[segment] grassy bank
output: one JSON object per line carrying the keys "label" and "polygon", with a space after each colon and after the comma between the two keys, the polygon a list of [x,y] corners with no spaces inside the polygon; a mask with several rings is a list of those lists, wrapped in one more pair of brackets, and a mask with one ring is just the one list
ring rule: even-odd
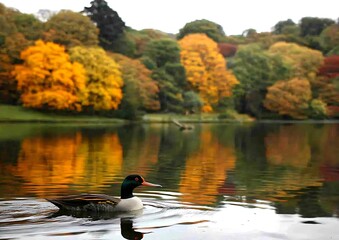
{"label": "grassy bank", "polygon": [[[79,115],[77,116],[63,115],[55,113],[45,113],[29,109],[24,108],[20,106],[2,105],[0,103],[0,122],[35,122],[52,123],[56,122],[61,123],[65,122],[80,123],[124,123],[124,120],[105,117],[95,116],[87,116]],[[141,122],[149,123],[152,122],[170,122],[174,119],[181,122],[225,122],[234,121],[243,122],[254,121],[246,115],[238,114],[234,112],[230,112],[232,113],[224,114],[211,113],[199,114],[184,115],[178,114],[147,114],[143,116]]]}
{"label": "grassy bank", "polygon": [[47,122],[45,123],[52,122],[68,122],[91,123],[123,123],[123,120],[104,117],[92,116],[72,116],[62,115],[54,113],[44,113],[24,108],[20,106],[0,105],[0,122]]}
{"label": "grassy bank", "polygon": [[223,115],[224,114],[214,113],[202,113],[200,114],[181,115],[179,114],[147,114],[143,116],[142,121],[145,122],[170,122],[174,119],[181,122],[192,123],[196,122],[205,123],[231,122],[250,122],[255,120],[249,117],[250,116],[235,113]]}

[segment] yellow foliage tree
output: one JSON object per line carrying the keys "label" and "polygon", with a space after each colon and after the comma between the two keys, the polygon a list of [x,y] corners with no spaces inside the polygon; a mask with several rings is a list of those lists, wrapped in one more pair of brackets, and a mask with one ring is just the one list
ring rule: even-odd
{"label": "yellow foliage tree", "polygon": [[186,36],[178,42],[181,48],[181,62],[185,68],[187,80],[193,90],[197,91],[204,102],[203,111],[212,111],[211,105],[216,104],[221,99],[225,97],[230,97],[232,94],[232,89],[234,85],[238,84],[238,81],[231,71],[226,69],[226,61],[220,53],[216,42],[209,38],[204,34],[192,34]]}
{"label": "yellow foliage tree", "polygon": [[40,108],[63,110],[81,110],[81,102],[86,98],[85,79],[85,71],[81,64],[77,63],[71,63],[69,56],[65,51],[64,47],[50,42],[45,43],[45,42],[39,40],[32,46],[21,52],[21,58],[24,62],[23,64],[15,66],[13,72],[18,82],[18,90],[21,91],[21,99],[25,107]]}
{"label": "yellow foliage tree", "polygon": [[309,80],[313,80],[315,78],[319,68],[324,62],[324,58],[321,52],[316,50],[311,49],[294,43],[281,42],[277,42],[269,48],[269,52],[276,55],[280,55],[283,58],[284,62],[290,65],[292,69],[292,77],[305,78]]}
{"label": "yellow foliage tree", "polygon": [[96,111],[117,109],[120,103],[123,96],[122,92],[122,88],[123,84],[122,75],[120,71],[119,66],[113,59],[109,57],[103,49],[98,47],[93,47],[87,48],[78,46],[70,49],[70,55],[72,60],[79,62],[85,67],[87,76],[86,82],[86,86],[88,91],[88,98],[84,105],[86,105],[92,108]]}
{"label": "yellow foliage tree", "polygon": [[264,101],[264,106],[268,109],[272,111],[277,112],[281,115],[287,115],[297,119],[303,119],[307,118],[307,111],[309,107],[309,103],[312,97],[311,87],[309,81],[305,79],[294,78],[288,81],[278,81],[272,86],[268,88],[268,92]]}

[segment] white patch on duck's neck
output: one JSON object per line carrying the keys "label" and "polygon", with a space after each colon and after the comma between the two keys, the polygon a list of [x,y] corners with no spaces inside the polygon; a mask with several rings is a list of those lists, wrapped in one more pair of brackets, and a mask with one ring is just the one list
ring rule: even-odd
{"label": "white patch on duck's neck", "polygon": [[135,197],[125,199],[121,199],[121,201],[119,202],[115,208],[116,211],[132,211],[139,210],[143,208],[143,204],[141,200],[137,197],[133,196]]}

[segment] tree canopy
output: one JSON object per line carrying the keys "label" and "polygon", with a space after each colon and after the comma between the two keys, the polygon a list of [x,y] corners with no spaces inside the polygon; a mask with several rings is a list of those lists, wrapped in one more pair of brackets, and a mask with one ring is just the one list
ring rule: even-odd
{"label": "tree canopy", "polygon": [[301,46],[294,43],[278,42],[274,44],[269,48],[269,53],[278,55],[282,57],[285,63],[286,63],[292,67],[292,76],[301,78],[305,78],[310,80],[315,78],[319,67],[322,65],[324,58],[321,52],[316,50]]}
{"label": "tree canopy", "polygon": [[25,107],[39,108],[41,109],[74,110],[80,111],[82,102],[86,99],[85,80],[85,69],[78,63],[72,63],[67,53],[65,53],[65,48],[59,45],[49,42],[37,41],[34,46],[29,47],[21,53],[21,57],[24,62],[25,63],[15,66],[14,73],[18,83],[18,88],[22,94],[21,95],[21,99]]}
{"label": "tree canopy", "polygon": [[93,0],[90,7],[85,7],[83,11],[96,25],[99,30],[99,38],[100,44],[103,48],[108,49],[112,48],[112,45],[118,38],[123,32],[125,28],[125,24],[116,11],[110,8],[105,0]]}
{"label": "tree canopy", "polygon": [[288,81],[279,81],[272,86],[268,88],[268,92],[264,101],[264,106],[273,112],[277,112],[281,115],[289,116],[293,118],[299,119],[303,119],[307,118],[308,114],[309,104],[312,96],[311,87],[309,81],[305,79],[294,78]]}
{"label": "tree canopy", "polygon": [[140,61],[136,59],[132,59],[120,54],[112,54],[113,59],[121,66],[122,77],[124,81],[123,96],[121,107],[123,108],[125,107],[134,108],[134,111],[141,110],[155,111],[160,109],[160,105],[158,97],[159,89],[158,85],[151,77],[151,71],[144,66]]}
{"label": "tree canopy", "polygon": [[98,44],[98,35],[99,31],[92,21],[87,17],[79,13],[77,13],[70,11],[64,10],[53,16],[46,22],[45,26],[46,30],[44,34],[44,41],[51,41],[56,43],[61,44],[69,48],[71,47],[84,45],[85,46],[94,46]]}
{"label": "tree canopy", "polygon": [[122,98],[122,91],[123,81],[121,76],[121,72],[117,63],[113,59],[108,56],[104,50],[98,47],[84,47],[78,46],[70,49],[70,55],[72,60],[81,63],[84,67],[86,71],[86,86],[88,93],[88,97],[84,105],[90,110],[98,111],[105,110],[113,110],[118,108]]}
{"label": "tree canopy", "polygon": [[179,41],[181,48],[181,61],[186,70],[186,74],[187,80],[193,90],[198,92],[204,103],[204,111],[212,111],[212,105],[217,104],[219,100],[225,97],[230,97],[232,94],[232,88],[239,82],[233,74],[233,73],[226,69],[226,64],[225,60],[219,51],[217,43],[215,42],[204,34],[192,34],[185,37]]}
{"label": "tree canopy", "polygon": [[197,33],[201,33],[205,34],[216,42],[220,42],[224,39],[225,35],[224,31],[221,25],[205,19],[201,19],[203,20],[197,20],[187,23],[183,28],[179,30],[179,32],[177,36],[178,39],[181,39],[187,35]]}

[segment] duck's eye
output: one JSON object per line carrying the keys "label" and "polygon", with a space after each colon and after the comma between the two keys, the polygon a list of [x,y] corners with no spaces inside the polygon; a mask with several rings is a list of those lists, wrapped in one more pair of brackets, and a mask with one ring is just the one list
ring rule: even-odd
{"label": "duck's eye", "polygon": [[139,181],[139,178],[137,177],[136,176],[135,181]]}

